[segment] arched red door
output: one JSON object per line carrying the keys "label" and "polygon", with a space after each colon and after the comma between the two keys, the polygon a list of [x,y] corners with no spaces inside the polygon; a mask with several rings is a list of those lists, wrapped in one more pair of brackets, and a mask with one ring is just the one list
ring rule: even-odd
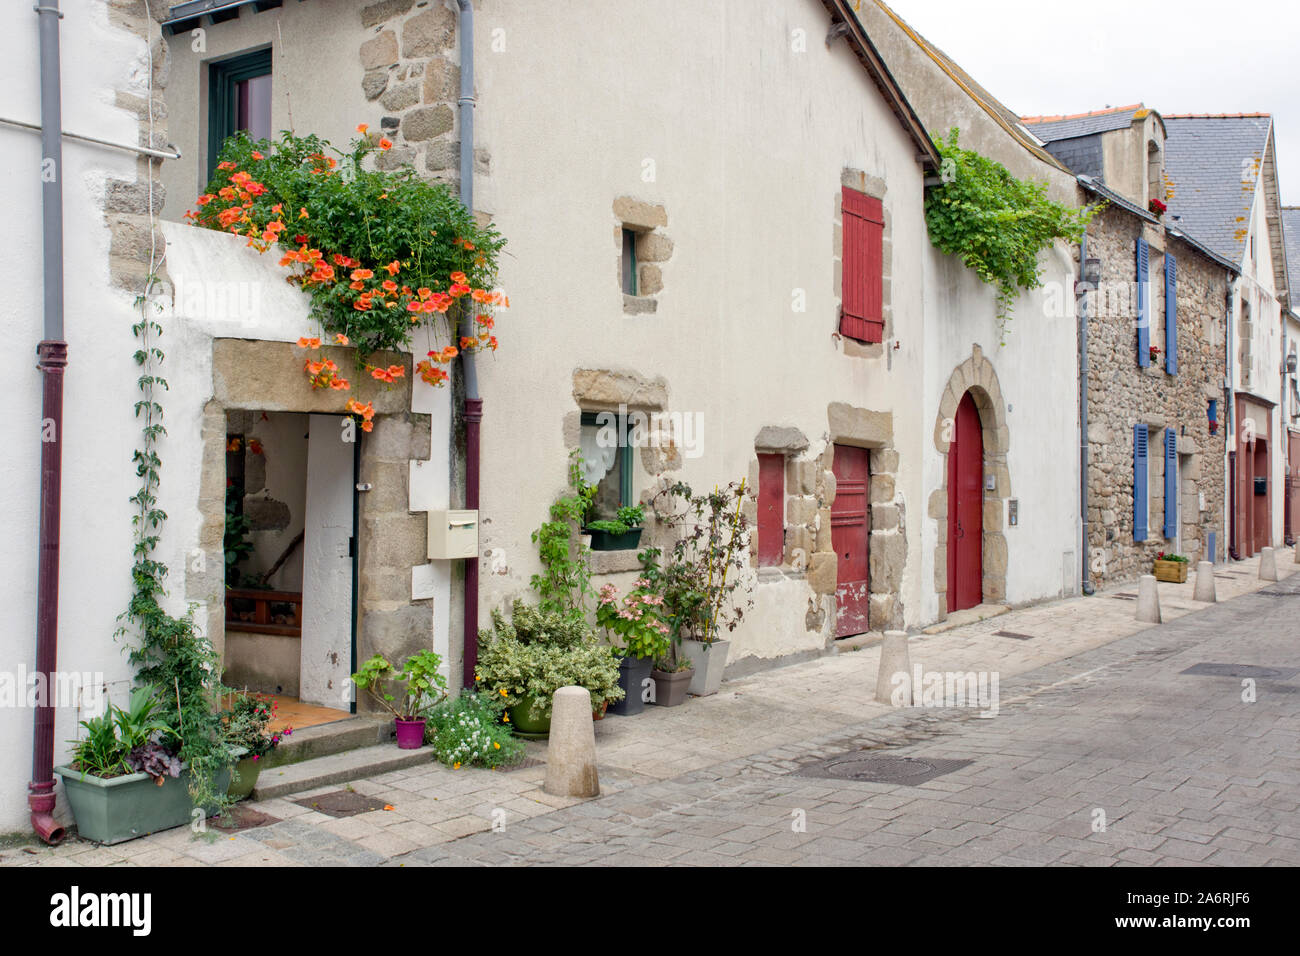
{"label": "arched red door", "polygon": [[958,407],[948,454],[948,517],[947,586],[948,612],[977,606],[982,600],[983,451],[982,430],[979,414],[971,394],[967,391]]}

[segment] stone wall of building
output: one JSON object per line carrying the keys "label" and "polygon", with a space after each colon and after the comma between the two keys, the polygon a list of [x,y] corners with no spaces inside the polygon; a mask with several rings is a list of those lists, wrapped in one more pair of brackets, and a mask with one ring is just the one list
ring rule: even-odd
{"label": "stone wall of building", "polygon": [[[383,110],[379,131],[394,143],[393,148],[378,157],[379,168],[390,169],[411,165],[425,179],[455,183],[459,178],[459,149],[457,115],[460,79],[457,46],[457,14],[454,3],[435,0],[381,0],[360,9],[360,19],[366,33],[358,51],[365,71],[361,86],[367,99]],[[477,150],[475,160],[477,173],[487,173],[489,160],[486,150]]]}
{"label": "stone wall of building", "polygon": [[[1225,546],[1224,429],[1210,433],[1207,414],[1208,401],[1221,398],[1225,369],[1223,317],[1228,271],[1181,240],[1166,236],[1163,226],[1112,206],[1098,214],[1088,228],[1088,255],[1102,260],[1102,289],[1088,294],[1088,480],[1089,575],[1098,588],[1149,573],[1156,552],[1178,550],[1192,561],[1222,558]],[[1150,342],[1161,350],[1148,367],[1139,367],[1137,356],[1135,241],[1140,236],[1149,242]],[[1134,542],[1134,425],[1149,425],[1150,501],[1147,540]],[[1180,544],[1164,537],[1164,428],[1175,428],[1181,469],[1180,506]],[[1172,253],[1177,259],[1177,375],[1165,371],[1165,305],[1164,254]],[[1216,532],[1215,555],[1208,554],[1210,532]]]}

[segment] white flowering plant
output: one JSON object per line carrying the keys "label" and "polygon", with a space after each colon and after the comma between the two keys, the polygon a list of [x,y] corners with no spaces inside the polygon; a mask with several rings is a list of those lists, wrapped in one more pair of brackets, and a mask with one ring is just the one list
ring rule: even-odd
{"label": "white flowering plant", "polygon": [[459,696],[442,702],[429,714],[426,725],[426,738],[432,746],[437,759],[454,770],[466,766],[478,766],[490,768],[515,764],[524,757],[525,743],[514,736],[508,724],[503,723],[504,702],[488,694],[465,689]]}

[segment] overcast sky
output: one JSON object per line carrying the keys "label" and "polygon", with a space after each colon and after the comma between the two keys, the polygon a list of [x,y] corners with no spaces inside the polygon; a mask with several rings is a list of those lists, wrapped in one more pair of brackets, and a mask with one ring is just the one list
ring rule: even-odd
{"label": "overcast sky", "polygon": [[1094,0],[1079,3],[1057,0],[884,0],[897,14],[950,56],[1003,103],[1021,115],[1070,114],[1140,102],[1164,114],[1262,112],[1273,114],[1282,203],[1300,206],[1300,63],[1294,53],[1300,40],[1300,4],[1290,0],[1232,0],[1228,3],[1199,0]]}

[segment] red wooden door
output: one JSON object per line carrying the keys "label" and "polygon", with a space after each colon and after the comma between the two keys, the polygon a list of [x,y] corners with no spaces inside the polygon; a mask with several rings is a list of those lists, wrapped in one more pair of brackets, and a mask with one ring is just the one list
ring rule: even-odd
{"label": "red wooden door", "polygon": [[1271,544],[1271,499],[1272,495],[1271,466],[1268,440],[1257,438],[1255,443],[1254,460],[1254,476],[1257,481],[1261,480],[1268,494],[1256,494],[1254,484],[1251,489],[1253,506],[1251,555],[1260,552],[1262,548]]}
{"label": "red wooden door", "polygon": [[968,391],[963,397],[958,408],[948,455],[948,573],[948,612],[974,607],[982,601],[983,454],[981,421],[972,397]]}
{"label": "red wooden door", "polygon": [[1288,477],[1286,490],[1286,537],[1294,540],[1300,537],[1300,434],[1288,431]]}
{"label": "red wooden door", "polygon": [[832,469],[836,479],[836,495],[831,508],[832,543],[837,555],[837,606],[836,637],[845,637],[868,631],[869,586],[868,557],[869,523],[868,491],[869,483],[869,457],[866,449],[836,444]]}

